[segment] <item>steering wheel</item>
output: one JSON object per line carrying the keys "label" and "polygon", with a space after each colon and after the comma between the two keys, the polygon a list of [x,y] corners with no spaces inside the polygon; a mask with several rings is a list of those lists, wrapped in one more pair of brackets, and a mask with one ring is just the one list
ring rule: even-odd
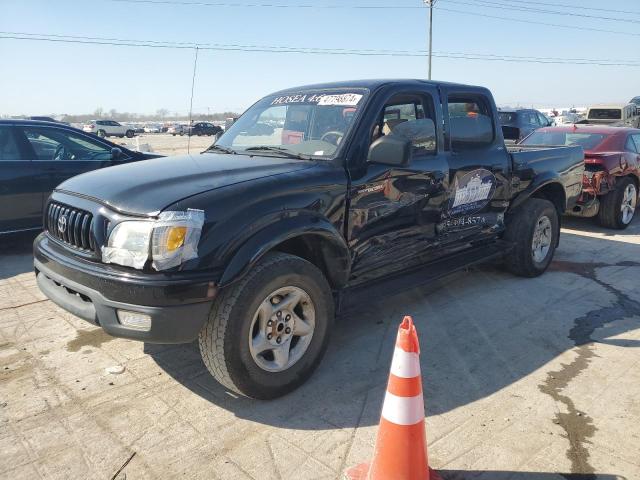
{"label": "steering wheel", "polygon": [[[328,131],[321,136],[321,141],[326,141],[324,142],[330,143],[337,146],[339,145],[341,140],[344,136],[344,133],[339,131]],[[333,141],[328,140],[330,140],[333,136]]]}
{"label": "steering wheel", "polygon": [[59,144],[56,149],[53,156],[53,160],[64,160],[66,156],[66,150],[64,146],[65,145]]}

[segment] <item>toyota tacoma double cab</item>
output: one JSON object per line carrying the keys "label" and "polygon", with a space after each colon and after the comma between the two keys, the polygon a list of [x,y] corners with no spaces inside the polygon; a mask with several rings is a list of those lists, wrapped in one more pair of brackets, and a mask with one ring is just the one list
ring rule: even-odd
{"label": "toyota tacoma double cab", "polygon": [[580,194],[584,167],[582,147],[505,147],[498,115],[491,93],[486,88],[420,80],[380,80],[322,84],[290,89],[267,96],[251,106],[205,153],[132,163],[87,173],[63,182],[51,195],[44,216],[45,230],[34,242],[35,270],[40,289],[56,304],[116,336],[156,343],[198,342],[204,363],[213,376],[228,389],[253,398],[264,399],[281,396],[303,383],[318,365],[327,346],[337,310],[349,302],[371,301],[385,294],[396,293],[479,262],[498,260],[518,276],[533,277],[546,271],[559,241],[561,214],[573,207]]}

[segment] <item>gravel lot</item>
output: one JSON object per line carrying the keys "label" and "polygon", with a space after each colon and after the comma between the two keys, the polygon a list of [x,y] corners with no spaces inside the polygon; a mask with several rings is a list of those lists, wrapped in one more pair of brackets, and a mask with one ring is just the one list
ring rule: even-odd
{"label": "gravel lot", "polygon": [[[454,275],[438,283],[345,312],[338,323],[327,355],[313,378],[294,393],[276,401],[260,402],[232,396],[208,376],[195,345],[163,346],[112,338],[47,301],[35,286],[28,236],[16,238],[0,247],[0,477],[10,479],[282,479],[338,479],[345,468],[370,459],[398,324],[404,314],[413,314],[421,339],[430,462],[447,479],[640,479],[640,217],[634,224],[624,233],[601,230],[588,221],[568,219],[552,269],[538,279],[518,279],[490,265]],[[180,150],[172,136],[147,136],[157,151]],[[125,366],[122,374],[106,373],[105,368]],[[211,140],[195,137],[201,147]]]}
{"label": "gravel lot", "polygon": [[151,151],[167,155],[178,155],[185,154],[189,151],[192,153],[198,153],[204,150],[216,141],[214,136],[195,136],[191,137],[178,135],[174,136],[169,134],[141,134],[131,139],[122,139],[110,138],[110,140],[132,149],[149,150],[146,146],[151,146]]}

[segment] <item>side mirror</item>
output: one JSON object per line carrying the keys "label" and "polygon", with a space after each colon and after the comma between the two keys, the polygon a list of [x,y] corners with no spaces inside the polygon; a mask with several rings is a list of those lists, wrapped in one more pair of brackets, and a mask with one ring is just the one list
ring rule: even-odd
{"label": "side mirror", "polygon": [[116,161],[120,160],[122,158],[123,154],[122,150],[121,149],[117,147],[113,147],[111,150],[111,160]]}
{"label": "side mirror", "polygon": [[370,146],[368,154],[368,162],[396,166],[406,166],[409,162],[411,154],[411,141],[405,138],[391,135],[387,135],[375,140]]}

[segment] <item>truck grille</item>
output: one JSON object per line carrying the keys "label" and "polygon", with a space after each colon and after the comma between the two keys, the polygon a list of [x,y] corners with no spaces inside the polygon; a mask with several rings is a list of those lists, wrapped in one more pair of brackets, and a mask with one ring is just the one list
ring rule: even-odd
{"label": "truck grille", "polygon": [[84,251],[91,252],[95,251],[95,245],[91,234],[92,222],[93,218],[91,213],[65,205],[54,202],[51,202],[47,208],[46,221],[46,229],[49,234],[55,238],[70,246]]}

